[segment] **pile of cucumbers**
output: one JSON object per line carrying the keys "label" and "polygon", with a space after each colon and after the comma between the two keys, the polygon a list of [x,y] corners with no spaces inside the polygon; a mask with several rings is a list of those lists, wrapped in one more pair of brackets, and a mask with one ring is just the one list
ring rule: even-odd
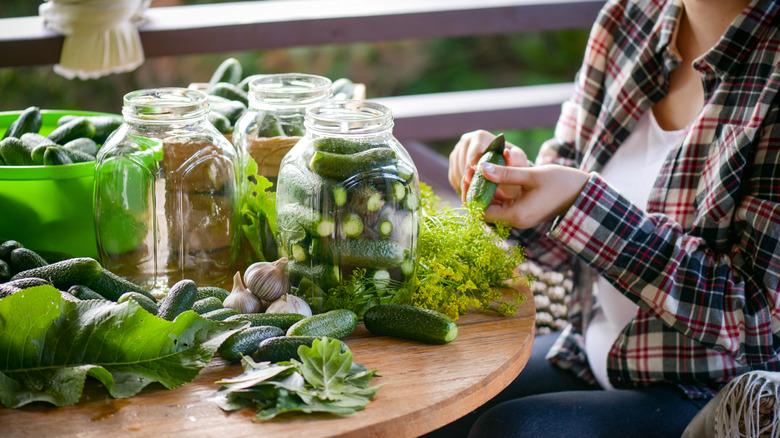
{"label": "pile of cucumbers", "polygon": [[59,118],[55,129],[47,135],[40,135],[43,119],[39,107],[31,106],[22,111],[18,117],[5,132],[0,143],[0,165],[15,166],[60,165],[94,161],[100,147],[112,132],[123,123],[122,117],[117,115],[98,115],[90,116],[66,115]]}
{"label": "pile of cucumbers", "polygon": [[[49,285],[60,290],[63,298],[71,301],[92,300],[121,303],[131,300],[149,313],[170,321],[185,311],[194,311],[205,318],[217,321],[244,321],[248,326],[227,338],[219,348],[220,356],[232,363],[238,363],[244,355],[259,361],[278,362],[298,358],[298,347],[302,345],[311,346],[314,340],[323,337],[340,340],[352,334],[357,327],[358,317],[352,310],[338,309],[310,316],[293,313],[240,313],[222,304],[231,292],[216,286],[198,286],[190,279],[180,280],[160,299],[140,286],[103,268],[96,260],[87,257],[67,258],[56,258],[59,254],[41,254],[25,247],[14,239],[0,243],[0,299],[30,287]],[[433,344],[446,344],[457,337],[457,325],[447,316],[437,312],[406,305],[378,305],[370,308],[365,314],[364,321],[367,329],[377,335],[395,337]],[[342,342],[342,352],[349,351],[348,347]]]}
{"label": "pile of cucumbers", "polygon": [[[214,71],[203,91],[207,94],[211,108],[208,119],[222,134],[232,134],[235,124],[247,109],[249,105],[249,85],[254,79],[264,76],[263,74],[254,74],[245,76],[243,66],[239,60],[231,57],[222,61]],[[262,137],[291,136],[301,136],[303,132],[292,130],[294,126],[282,125],[276,118],[270,118],[266,126],[261,127]],[[333,82],[333,97],[345,99],[352,97],[354,83],[346,78],[340,78]]]}

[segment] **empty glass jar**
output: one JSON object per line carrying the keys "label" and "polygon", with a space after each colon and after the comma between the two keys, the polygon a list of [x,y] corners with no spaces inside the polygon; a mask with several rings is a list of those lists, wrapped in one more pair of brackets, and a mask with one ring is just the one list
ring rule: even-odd
{"label": "empty glass jar", "polygon": [[275,260],[278,256],[273,223],[268,214],[268,207],[273,208],[273,203],[268,204],[269,194],[275,192],[280,163],[285,154],[296,144],[305,133],[304,121],[306,108],[315,103],[328,99],[332,93],[332,82],[327,78],[310,74],[289,73],[257,76],[249,85],[249,108],[237,122],[233,134],[233,141],[242,156],[244,173],[242,189],[244,196],[241,208],[244,222],[242,227],[245,240],[244,265],[258,261]]}
{"label": "empty glass jar", "polygon": [[[371,305],[391,302],[399,288],[409,285],[414,276],[420,209],[420,194],[418,174],[408,153],[392,134],[393,120],[389,108],[370,101],[347,100],[324,102],[310,106],[306,114],[306,134],[282,160],[277,189],[277,226],[280,254],[291,258],[287,266],[292,285],[296,287],[296,293],[307,301],[316,313],[336,308],[350,308],[360,315]],[[354,291],[338,290],[337,285],[356,276],[360,278]]]}
{"label": "empty glass jar", "polygon": [[239,216],[239,158],[234,146],[207,121],[209,106],[206,95],[199,91],[182,88],[163,88],[134,91],[124,96],[123,115],[125,122],[106,142],[97,156],[94,198],[97,241],[101,265],[151,290],[166,290],[181,279],[190,279],[200,286],[214,285],[227,286],[236,269],[240,241]]}

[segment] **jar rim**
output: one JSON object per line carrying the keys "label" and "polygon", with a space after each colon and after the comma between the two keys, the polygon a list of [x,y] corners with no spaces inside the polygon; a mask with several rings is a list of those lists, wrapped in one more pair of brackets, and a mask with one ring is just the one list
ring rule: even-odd
{"label": "jar rim", "polygon": [[329,100],[309,106],[306,111],[305,125],[308,130],[331,134],[350,135],[371,134],[391,130],[393,126],[393,118],[391,109],[387,106],[376,102],[364,100]]}
{"label": "jar rim", "polygon": [[250,100],[278,105],[289,105],[293,106],[308,105],[327,99],[332,95],[332,81],[323,76],[301,73],[283,73],[277,74],[260,75],[249,83]]}
{"label": "jar rim", "polygon": [[136,90],[124,95],[122,113],[125,118],[149,122],[158,122],[167,123],[173,121],[185,120],[203,117],[210,111],[207,94],[201,91],[188,88],[176,87],[159,88]]}

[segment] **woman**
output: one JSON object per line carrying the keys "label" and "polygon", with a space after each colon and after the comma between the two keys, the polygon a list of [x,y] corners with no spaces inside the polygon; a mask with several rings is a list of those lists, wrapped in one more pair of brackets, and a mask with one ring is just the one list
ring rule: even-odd
{"label": "woman", "polygon": [[[491,405],[505,400],[482,415],[470,432],[474,436],[679,436],[703,404],[727,381],[750,370],[780,370],[780,96],[780,14],[777,0],[609,0],[593,27],[573,97],[565,103],[553,139],[544,144],[534,167],[518,147],[505,151],[508,166],[482,165],[481,171],[500,188],[485,214],[486,221],[504,221],[515,227],[513,234],[530,258],[553,270],[572,260],[576,263],[576,290],[571,304],[570,324],[561,334],[536,338],[533,357],[522,374]],[[450,183],[465,195],[478,159],[493,136],[483,130],[463,135],[450,156]]]}

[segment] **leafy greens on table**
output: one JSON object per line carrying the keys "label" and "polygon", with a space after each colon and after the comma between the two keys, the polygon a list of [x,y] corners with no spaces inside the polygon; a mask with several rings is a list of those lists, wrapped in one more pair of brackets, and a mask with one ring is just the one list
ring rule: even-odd
{"label": "leafy greens on table", "polygon": [[313,413],[317,412],[341,415],[348,415],[364,409],[378,390],[378,386],[370,387],[370,378],[377,376],[376,370],[367,370],[364,365],[353,362],[352,352],[341,353],[340,341],[323,338],[314,341],[311,348],[304,345],[299,347],[298,352],[301,361],[295,360],[273,364],[269,362],[256,363],[249,357],[244,357],[242,361],[244,373],[234,378],[218,381],[223,387],[218,391],[214,400],[225,411],[237,410],[252,405],[256,406],[259,412],[257,418],[261,420],[269,420],[280,414],[291,412]]}
{"label": "leafy greens on table", "polygon": [[73,302],[62,298],[61,293],[51,286],[39,286],[21,291],[0,300],[0,403],[12,409],[37,401],[47,402],[59,406],[71,405],[79,402],[87,375],[102,383],[113,397],[122,398],[135,395],[151,382],[158,382],[170,389],[192,381],[212,358],[223,340],[246,325],[240,322],[230,323],[210,321],[191,311],[184,312],[172,322],[161,319],[145,311],[132,300],[120,304],[98,300]]}

